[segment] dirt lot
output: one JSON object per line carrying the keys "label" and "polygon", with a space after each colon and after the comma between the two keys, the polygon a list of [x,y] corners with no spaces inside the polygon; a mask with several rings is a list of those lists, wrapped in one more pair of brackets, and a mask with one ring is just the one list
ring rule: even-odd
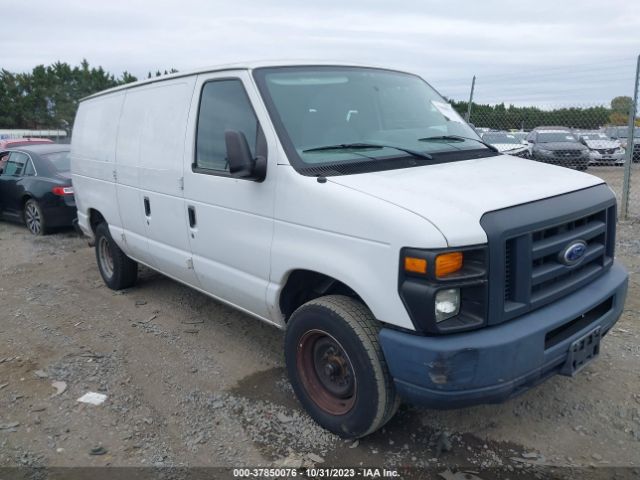
{"label": "dirt lot", "polygon": [[[35,239],[23,227],[0,222],[0,466],[209,466],[222,467],[287,465],[421,467],[434,476],[441,472],[467,470],[484,479],[557,476],[640,478],[640,221],[619,224],[617,256],[631,272],[629,296],[623,317],[603,342],[602,355],[575,378],[557,377],[506,404],[453,411],[433,411],[404,406],[384,430],[358,442],[344,441],[320,429],[300,410],[284,375],[280,332],[151,271],[143,270],[137,287],[118,294],[105,287],[96,268],[94,251],[70,230]],[[81,404],[76,399],[88,391],[105,393],[108,399],[100,406]],[[623,172],[600,168],[592,170],[618,186]],[[57,395],[53,381],[66,382],[66,390]],[[424,470],[403,470],[407,475],[428,476]],[[613,466],[636,467],[613,470]]]}

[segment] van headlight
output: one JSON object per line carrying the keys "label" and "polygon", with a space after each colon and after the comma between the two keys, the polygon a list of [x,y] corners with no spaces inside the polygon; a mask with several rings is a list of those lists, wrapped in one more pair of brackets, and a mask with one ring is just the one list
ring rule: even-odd
{"label": "van headlight", "polygon": [[435,298],[435,318],[437,324],[452,317],[458,315],[460,308],[460,291],[457,287],[453,289],[445,289],[437,292]]}
{"label": "van headlight", "polygon": [[445,334],[474,329],[486,325],[488,312],[488,249],[486,244],[461,247],[438,249],[402,248],[400,252],[398,291],[416,330],[426,334]]}

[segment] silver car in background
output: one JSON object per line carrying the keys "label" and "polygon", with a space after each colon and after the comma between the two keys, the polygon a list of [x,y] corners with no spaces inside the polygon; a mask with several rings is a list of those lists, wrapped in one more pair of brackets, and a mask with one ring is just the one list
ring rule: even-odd
{"label": "silver car in background", "polygon": [[619,140],[613,139],[601,131],[577,131],[576,133],[581,143],[589,148],[590,164],[595,165],[624,165],[625,157],[625,150]]}
{"label": "silver car in background", "polygon": [[514,134],[510,132],[502,131],[490,131],[481,134],[481,138],[486,142],[497,148],[499,152],[504,154],[522,157],[528,156],[528,145],[525,143]]}

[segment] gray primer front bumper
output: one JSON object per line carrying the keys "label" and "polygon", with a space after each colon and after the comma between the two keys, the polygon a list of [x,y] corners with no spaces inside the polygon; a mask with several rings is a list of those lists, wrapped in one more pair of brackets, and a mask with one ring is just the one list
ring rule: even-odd
{"label": "gray primer front bumper", "polygon": [[[557,301],[511,321],[465,333],[430,337],[422,336],[385,328],[380,332],[380,339],[387,363],[400,395],[413,403],[436,408],[452,408],[485,403],[497,403],[524,391],[552,375],[557,374],[565,362],[570,344],[599,325],[604,334],[615,324],[622,312],[627,292],[628,276],[626,270],[615,261],[613,266],[599,278],[577,291]],[[545,349],[546,334],[589,311],[611,297],[611,309],[563,341]]]}

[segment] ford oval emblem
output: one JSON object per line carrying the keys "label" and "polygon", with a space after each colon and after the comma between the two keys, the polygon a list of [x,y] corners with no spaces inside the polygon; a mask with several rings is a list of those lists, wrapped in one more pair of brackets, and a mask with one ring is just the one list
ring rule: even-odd
{"label": "ford oval emblem", "polygon": [[559,259],[560,263],[569,266],[577,264],[581,260],[585,254],[587,249],[587,243],[583,240],[577,240],[572,242],[560,251],[558,260]]}

